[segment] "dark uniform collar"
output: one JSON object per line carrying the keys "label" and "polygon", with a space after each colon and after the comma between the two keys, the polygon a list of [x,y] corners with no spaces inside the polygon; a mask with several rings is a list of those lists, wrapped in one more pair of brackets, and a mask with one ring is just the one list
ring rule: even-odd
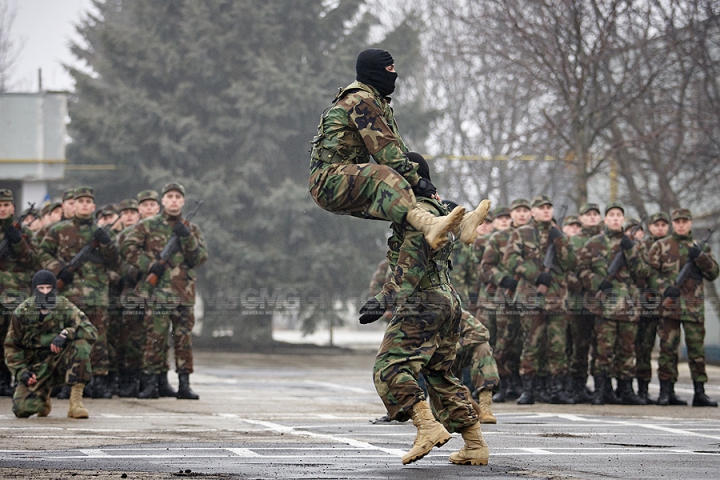
{"label": "dark uniform collar", "polygon": [[163,210],[161,213],[161,215],[165,220],[169,222],[173,222],[182,221],[183,217],[182,216],[182,211],[179,215],[175,216],[170,215],[167,211]]}
{"label": "dark uniform collar", "polygon": [[79,217],[77,215],[72,218],[73,223],[77,226],[90,226],[94,224],[95,223],[93,218],[91,214],[89,217],[87,217],[83,218]]}
{"label": "dark uniform collar", "polygon": [[686,235],[682,235],[682,236],[674,232],[672,234],[673,239],[679,242],[684,241],[691,241],[693,240],[692,231],[691,231]]}
{"label": "dark uniform collar", "polygon": [[625,233],[623,229],[621,228],[620,230],[616,231],[610,230],[608,226],[604,226],[604,231],[606,235],[610,238],[615,239],[621,238],[623,237]]}

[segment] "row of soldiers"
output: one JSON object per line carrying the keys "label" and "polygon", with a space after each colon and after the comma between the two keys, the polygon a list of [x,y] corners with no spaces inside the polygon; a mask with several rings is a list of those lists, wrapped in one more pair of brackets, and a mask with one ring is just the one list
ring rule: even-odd
{"label": "row of soldiers", "polygon": [[[114,206],[96,209],[94,189],[82,187],[65,192],[61,201],[49,205],[41,212],[29,208],[16,220],[13,191],[0,189],[0,298],[2,305],[0,335],[4,361],[0,365],[0,395],[13,395],[13,411],[20,417],[49,413],[52,387],[65,384],[55,392],[59,398],[70,398],[72,417],[85,418],[88,412],[77,405],[83,394],[95,398],[111,398],[115,392],[124,397],[157,398],[162,395],[186,399],[200,398],[190,389],[189,376],[193,371],[192,341],[191,332],[194,325],[195,269],[208,259],[207,249],[201,229],[183,217],[185,190],[180,183],[168,183],[161,191],[147,190]],[[172,337],[179,387],[177,391],[167,382],[169,333]]]}
{"label": "row of soldiers", "polygon": [[[517,199],[508,207],[498,207],[478,229],[479,235],[472,246],[456,245],[452,281],[474,315],[488,327],[500,378],[499,390],[492,399],[498,403],[517,398],[519,405],[540,401],[562,403],[687,405],[675,393],[680,335],[684,329],[694,390],[693,406],[718,406],[705,393],[706,374],[704,360],[704,280],[714,281],[720,271],[707,243],[693,239],[691,211],[682,208],[654,214],[648,220],[648,235],[637,219],[626,219],[624,206],[616,202],[606,205],[602,214],[599,205],[590,202],[582,206],[579,215],[565,216],[560,225],[555,223],[553,203],[548,196],[537,196],[531,200]],[[657,401],[650,398],[647,387],[651,381],[651,353],[658,335],[660,339],[659,378],[661,392]],[[589,373],[594,378],[594,393],[586,387]],[[677,278],[687,263],[683,280]],[[637,395],[632,385],[637,379]]]}

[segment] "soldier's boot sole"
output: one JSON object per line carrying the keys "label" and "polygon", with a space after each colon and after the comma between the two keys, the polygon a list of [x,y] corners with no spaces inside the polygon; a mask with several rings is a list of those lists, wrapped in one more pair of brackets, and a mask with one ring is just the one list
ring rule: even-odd
{"label": "soldier's boot sole", "polygon": [[442,436],[432,443],[421,446],[415,446],[403,457],[402,462],[405,465],[415,462],[425,457],[432,449],[441,447],[447,443],[453,437],[446,431],[443,433],[448,436]]}
{"label": "soldier's boot sole", "polygon": [[473,211],[465,214],[462,219],[459,225],[459,239],[462,243],[469,244],[473,242],[477,236],[476,228],[485,221],[486,218],[491,206],[491,202],[486,199],[481,201],[477,208]]}

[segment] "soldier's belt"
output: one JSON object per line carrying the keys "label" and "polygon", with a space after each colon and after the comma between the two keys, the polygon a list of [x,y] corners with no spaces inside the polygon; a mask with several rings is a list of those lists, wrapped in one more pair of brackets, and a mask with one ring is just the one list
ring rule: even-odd
{"label": "soldier's belt", "polygon": [[450,283],[450,281],[448,273],[432,272],[427,274],[422,278],[418,284],[418,288],[425,289],[448,284]]}

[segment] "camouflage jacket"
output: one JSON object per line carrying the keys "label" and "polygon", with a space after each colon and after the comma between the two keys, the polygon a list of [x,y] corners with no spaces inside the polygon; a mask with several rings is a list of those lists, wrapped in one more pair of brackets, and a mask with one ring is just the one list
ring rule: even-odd
{"label": "camouflage jacket", "polygon": [[[111,242],[107,245],[96,245],[85,260],[75,271],[73,283],[64,287],[63,294],[73,303],[81,308],[90,307],[107,307],[109,303],[109,290],[110,272],[116,270],[119,266],[119,256],[114,233],[109,231]],[[43,239],[40,245],[40,260],[42,267],[51,271],[56,275],[88,244],[93,242],[93,235],[100,227],[91,219],[83,219],[76,217],[71,220],[61,221],[54,225]]]}
{"label": "camouflage jacket", "polygon": [[[703,280],[714,281],[720,273],[719,266],[707,244],[702,253],[694,261],[697,267],[696,274],[691,274],[688,279],[680,288],[681,296],[673,302],[671,307],[666,309],[661,306],[659,312],[661,317],[690,322],[704,322],[704,289]],[[651,268],[650,287],[656,291],[660,299],[666,288],[674,284],[676,278],[688,259],[688,252],[690,247],[696,244],[691,233],[686,236],[680,236],[674,233],[655,242],[648,253],[648,260]]]}
{"label": "camouflage jacket", "polygon": [[[8,247],[5,254],[0,260],[0,302],[3,311],[12,311],[30,295],[30,287],[32,276],[37,269],[38,263],[38,258],[32,242],[33,234],[27,227],[22,227],[23,239],[17,244],[8,243]],[[0,242],[5,240],[5,230],[14,220],[11,216],[7,219],[0,220]]]}
{"label": "camouflage jacket", "polygon": [[608,319],[623,321],[638,321],[641,306],[640,290],[637,286],[638,282],[646,279],[649,274],[649,268],[641,255],[641,249],[636,241],[631,249],[621,251],[625,259],[624,265],[610,281],[612,285],[611,292],[599,292],[601,282],[607,278],[609,268],[616,254],[622,250],[620,243],[625,234],[622,230],[615,232],[605,229],[604,233],[591,238],[579,252],[579,277],[588,293],[585,298],[585,306],[590,312]]}
{"label": "camouflage jacket", "polygon": [[[438,251],[431,250],[422,233],[409,225],[392,223],[392,234],[388,241],[388,260],[393,273],[391,281],[385,284],[381,293],[375,296],[382,304],[400,306],[409,301],[415,291],[432,288],[439,285],[450,285],[449,271],[450,257],[453,246],[451,242]],[[448,214],[446,207],[435,200],[423,197],[418,197],[418,206],[437,216],[443,216]]]}
{"label": "camouflage jacket", "polygon": [[12,374],[18,381],[26,370],[39,374],[45,359],[54,354],[50,351],[50,345],[53,339],[64,329],[68,331],[67,340],[83,339],[93,343],[97,340],[97,331],[83,312],[66,298],[57,294],[57,306],[41,319],[34,295],[27,299],[13,312],[7,336],[4,343],[5,351],[5,360]]}
{"label": "camouflage jacket", "polygon": [[379,262],[374,272],[370,282],[369,289],[369,293],[373,296],[381,292],[383,288],[384,284],[390,280],[392,276],[392,272],[389,266],[389,262],[387,258],[386,258]]}
{"label": "camouflage jacket", "polygon": [[487,309],[492,310],[496,310],[505,306],[507,302],[511,301],[510,294],[506,295],[506,290],[498,287],[504,277],[514,277],[507,270],[503,260],[509,240],[515,227],[511,225],[508,229],[494,232],[491,234],[481,260],[480,267],[480,277],[482,282],[484,282],[484,288],[480,295],[482,304]]}
{"label": "camouflage jacket", "polygon": [[387,99],[383,97],[372,87],[356,81],[339,92],[332,104],[322,115],[317,136],[312,140],[310,187],[314,186],[320,178],[324,170],[322,164],[359,164],[370,163],[370,155],[378,163],[392,168],[404,177],[411,185],[415,185],[420,178],[417,173],[418,165],[409,161],[404,154],[408,149],[399,134],[393,111]]}
{"label": "camouflage jacket", "polygon": [[452,285],[458,293],[464,306],[468,308],[477,301],[478,285],[478,276],[477,271],[478,259],[475,253],[475,245],[467,245],[461,242],[455,242],[453,248],[451,259],[452,259],[450,276]]}
{"label": "camouflage jacket", "polygon": [[537,279],[544,270],[543,263],[549,244],[548,232],[551,226],[551,222],[539,222],[532,222],[513,231],[503,258],[508,272],[518,280],[514,301],[528,309],[538,308],[554,312],[564,312],[566,308],[567,286],[565,277],[567,272],[575,267],[576,261],[576,255],[567,237],[563,235],[554,241],[556,256],[551,270],[552,282],[544,296],[537,292]]}
{"label": "camouflage jacket", "polygon": [[460,338],[457,345],[458,352],[459,352],[477,345],[489,342],[489,331],[481,322],[472,315],[465,311],[462,317],[462,321],[460,327],[461,331]]}
{"label": "camouflage jacket", "polygon": [[[166,271],[153,290],[145,280],[139,285],[146,295],[152,295],[157,301],[171,306],[178,305],[191,306],[195,304],[196,288],[196,274],[193,269],[205,263],[208,258],[208,252],[203,233],[197,225],[191,222],[187,225],[192,234],[180,240],[180,248],[169,259]],[[122,255],[129,265],[135,268],[146,278],[151,266],[160,259],[160,254],[172,237],[174,224],[183,217],[173,217],[163,212],[159,214],[141,221],[127,234],[122,246]]]}
{"label": "camouflage jacket", "polygon": [[[577,274],[577,270],[572,270],[567,272],[568,297],[567,302],[569,311],[578,311],[582,309],[583,305],[583,285]],[[586,244],[586,239],[578,235],[569,238],[571,244],[578,257],[581,249]]]}

